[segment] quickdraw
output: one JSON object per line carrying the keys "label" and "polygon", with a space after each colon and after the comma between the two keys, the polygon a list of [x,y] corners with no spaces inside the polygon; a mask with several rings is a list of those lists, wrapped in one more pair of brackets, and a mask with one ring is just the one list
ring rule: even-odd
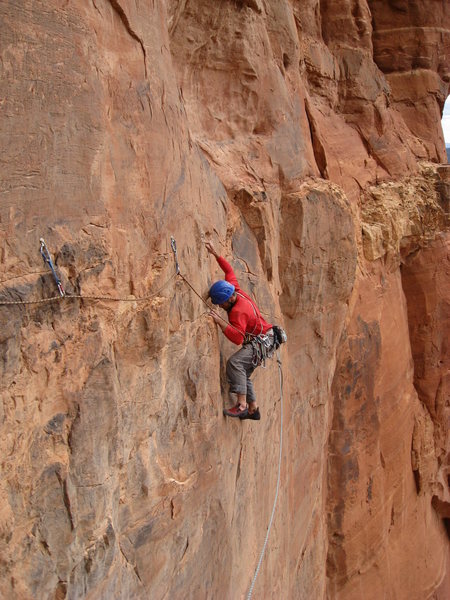
{"label": "quickdraw", "polygon": [[180,269],[178,261],[177,250],[176,242],[173,236],[171,236],[171,247],[174,254],[176,269],[176,275],[179,275],[180,273]]}
{"label": "quickdraw", "polygon": [[54,266],[49,252],[45,242],[43,238],[40,238],[40,252],[42,256],[44,263],[48,265],[51,270],[61,298],[65,296],[65,292],[63,288],[62,284],[57,274]]}

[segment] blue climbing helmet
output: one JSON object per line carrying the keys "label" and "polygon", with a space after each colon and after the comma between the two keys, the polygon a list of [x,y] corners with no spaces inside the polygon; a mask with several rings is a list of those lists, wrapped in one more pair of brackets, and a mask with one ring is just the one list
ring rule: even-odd
{"label": "blue climbing helmet", "polygon": [[235,291],[235,286],[228,282],[223,280],[219,280],[212,285],[210,289],[209,293],[212,303],[217,305],[222,304],[228,300],[229,300]]}

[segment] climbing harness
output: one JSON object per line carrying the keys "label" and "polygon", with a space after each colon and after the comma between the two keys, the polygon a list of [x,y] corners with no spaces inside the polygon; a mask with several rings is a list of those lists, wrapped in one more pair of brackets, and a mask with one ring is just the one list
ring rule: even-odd
{"label": "climbing harness", "polygon": [[40,238],[40,252],[42,256],[44,263],[48,265],[51,270],[61,298],[65,296],[65,293],[61,282],[57,274],[54,266],[49,252],[45,242],[43,238]]}
{"label": "climbing harness", "polygon": [[255,572],[249,590],[247,597],[247,600],[251,599],[255,583],[260,570],[267,546],[270,533],[274,518],[279,493],[281,477],[282,452],[283,446],[282,444],[283,440],[283,381],[282,364],[279,350],[277,350],[277,361],[279,373],[280,395],[280,436],[279,455],[277,479],[275,495],[271,514],[264,541]]}
{"label": "climbing harness", "polygon": [[252,363],[255,368],[259,366],[266,368],[265,360],[272,358],[275,351],[279,348],[281,344],[287,342],[287,336],[284,330],[280,326],[273,325],[272,328],[273,334],[269,336],[270,330],[265,334],[254,335],[250,334],[246,334],[244,341],[244,345],[251,344],[253,349],[253,354]]}
{"label": "climbing harness", "polygon": [[256,336],[250,336],[247,334],[243,345],[251,344],[253,350],[252,364],[255,368],[261,365],[262,369],[266,367],[265,360],[272,357],[275,350],[274,344],[275,338],[266,334],[260,334]]}
{"label": "climbing harness", "polygon": [[[255,368],[259,366],[266,368],[266,359],[270,359],[281,344],[287,341],[287,336],[285,332],[280,326],[272,325],[273,335],[268,335],[270,330],[264,334],[262,333],[263,327],[260,315],[259,316],[253,301],[237,291],[237,295],[249,302],[254,312],[256,323],[252,333],[245,333],[244,341],[244,345],[251,344],[253,351],[252,363]],[[261,330],[259,334],[255,334],[258,318],[260,322],[260,328]]]}

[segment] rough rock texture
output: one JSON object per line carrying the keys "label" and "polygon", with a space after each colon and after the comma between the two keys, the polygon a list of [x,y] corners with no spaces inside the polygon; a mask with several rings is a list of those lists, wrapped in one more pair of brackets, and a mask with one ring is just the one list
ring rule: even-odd
{"label": "rough rock texture", "polygon": [[[450,337],[450,292],[448,288],[450,271],[450,241],[446,238],[439,236],[419,253],[412,255],[402,267],[402,282],[408,306],[408,318],[414,367],[414,386],[425,409],[424,416],[428,421],[425,427],[416,426],[413,438],[413,454],[416,482],[419,491],[426,489],[433,495],[432,502],[438,513],[446,519],[450,519],[450,497],[448,484],[450,475],[449,432],[450,409],[448,402],[450,386],[450,359],[448,346]],[[427,451],[423,453],[423,446],[429,444]]]}
{"label": "rough rock texture", "polygon": [[243,598],[247,594],[271,514],[277,479],[281,405],[276,362],[254,376],[262,414],[260,423],[224,420],[221,409],[228,403],[224,367],[232,348],[205,315],[206,307],[182,278],[175,278],[170,236],[175,236],[182,273],[200,294],[221,274],[202,246],[209,239],[230,259],[244,287],[253,294],[267,318],[286,327],[289,341],[282,351],[284,377],[281,486],[271,536],[254,591],[254,598],[442,600],[450,595],[448,528],[450,513],[449,474],[449,226],[450,178],[442,135],[439,123],[450,80],[450,4],[445,0],[165,0],[7,1],[0,3],[1,75],[0,300],[21,302],[54,296],[54,280],[38,254],[40,236],[45,238],[69,294],[110,297],[117,300],[71,299],[35,304],[0,305],[0,458],[0,596],[13,599]]}

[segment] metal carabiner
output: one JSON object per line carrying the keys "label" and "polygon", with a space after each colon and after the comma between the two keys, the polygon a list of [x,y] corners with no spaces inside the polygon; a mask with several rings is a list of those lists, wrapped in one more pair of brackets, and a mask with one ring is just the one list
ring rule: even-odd
{"label": "metal carabiner", "polygon": [[65,296],[65,292],[63,288],[62,284],[57,274],[54,266],[49,252],[44,239],[40,237],[40,252],[45,264],[47,264],[51,270],[55,280],[60,296],[63,297]]}
{"label": "metal carabiner", "polygon": [[173,236],[171,236],[171,247],[174,254],[175,261],[176,267],[176,273],[177,275],[180,274],[180,270],[178,261],[177,250],[176,242]]}

